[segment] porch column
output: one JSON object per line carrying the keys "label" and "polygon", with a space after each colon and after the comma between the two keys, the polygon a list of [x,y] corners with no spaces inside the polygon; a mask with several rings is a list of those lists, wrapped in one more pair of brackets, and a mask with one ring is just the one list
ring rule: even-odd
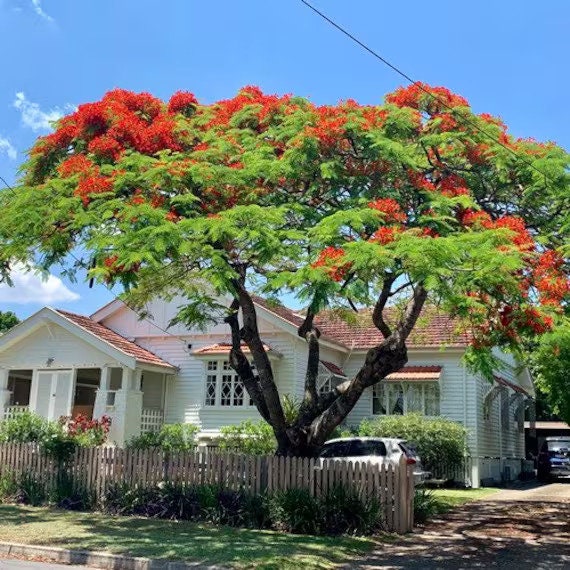
{"label": "porch column", "polygon": [[7,406],[9,405],[11,393],[8,390],[8,379],[9,373],[8,369],[0,368],[0,421],[4,416],[4,412]]}
{"label": "porch column", "polygon": [[[116,445],[122,446],[133,437],[140,435],[142,411],[142,393],[139,388],[140,384],[140,371],[123,368],[123,373],[121,389],[116,393],[115,404],[115,411],[113,419],[113,434]],[[137,377],[139,381],[137,385]]]}
{"label": "porch column", "polygon": [[107,396],[109,388],[110,376],[110,370],[108,366],[103,366],[101,370],[100,384],[98,390],[96,391],[96,395],[93,412],[93,418],[98,419],[105,415],[107,410]]}

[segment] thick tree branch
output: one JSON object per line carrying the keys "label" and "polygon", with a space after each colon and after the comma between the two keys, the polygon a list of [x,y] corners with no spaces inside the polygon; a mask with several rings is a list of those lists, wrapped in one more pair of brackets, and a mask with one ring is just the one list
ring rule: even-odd
{"label": "thick tree branch", "polygon": [[373,311],[372,318],[374,324],[386,339],[393,333],[383,317],[383,311],[391,295],[391,288],[396,279],[396,276],[391,274],[385,273],[382,289]]}
{"label": "thick tree branch", "polygon": [[243,325],[240,331],[240,337],[247,345],[250,350],[259,375],[259,383],[267,408],[270,423],[273,427],[278,444],[278,452],[284,452],[288,447],[288,437],[286,431],[286,423],[284,413],[275,381],[272,367],[259,333],[256,310],[251,296],[245,288],[243,282],[236,279],[233,284],[236,292],[236,296],[242,311]]}
{"label": "thick tree branch", "polygon": [[248,393],[263,419],[270,422],[270,417],[268,408],[258,381],[254,374],[251,366],[241,347],[241,339],[240,328],[238,318],[239,302],[235,298],[230,307],[230,314],[225,318],[225,322],[229,325],[231,331],[232,347],[230,351],[230,364],[243,382]]}

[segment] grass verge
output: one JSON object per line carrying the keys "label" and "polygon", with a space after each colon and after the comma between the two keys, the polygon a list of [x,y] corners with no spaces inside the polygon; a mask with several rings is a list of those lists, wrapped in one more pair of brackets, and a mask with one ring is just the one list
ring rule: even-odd
{"label": "grass verge", "polygon": [[144,557],[191,561],[240,569],[258,568],[270,570],[302,568],[307,570],[319,568],[330,569],[372,550],[376,543],[373,539],[344,537],[320,537],[225,527],[218,527],[202,524],[130,517],[114,517],[98,514],[9,505],[0,505],[0,541],[98,551]]}
{"label": "grass verge", "polygon": [[490,488],[471,489],[435,489],[431,491],[435,499],[436,499],[442,510],[439,512],[444,512],[456,506],[491,495],[499,491],[498,488]]}

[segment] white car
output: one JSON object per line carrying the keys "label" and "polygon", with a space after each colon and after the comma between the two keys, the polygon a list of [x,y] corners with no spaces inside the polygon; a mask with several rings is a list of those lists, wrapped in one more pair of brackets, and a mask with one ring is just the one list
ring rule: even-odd
{"label": "white car", "polygon": [[368,461],[383,464],[391,464],[398,465],[402,456],[406,457],[407,464],[414,466],[414,481],[416,485],[422,483],[431,475],[423,469],[420,458],[412,445],[407,443],[405,439],[370,437],[352,437],[329,440],[322,447],[318,457],[322,459],[337,459],[357,461]]}

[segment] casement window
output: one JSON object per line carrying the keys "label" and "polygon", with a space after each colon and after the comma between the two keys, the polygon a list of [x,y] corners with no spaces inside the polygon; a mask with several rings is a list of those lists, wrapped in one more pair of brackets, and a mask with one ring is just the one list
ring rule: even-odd
{"label": "casement window", "polygon": [[320,395],[322,395],[332,391],[341,383],[346,380],[346,376],[341,376],[341,375],[332,373],[326,366],[319,362],[319,372],[317,378],[317,388]]}
{"label": "casement window", "polygon": [[440,412],[440,397],[439,384],[436,382],[389,382],[383,381],[373,387],[372,410],[373,414],[378,415],[401,415],[413,412],[418,412],[428,416],[437,416]]}
{"label": "casement window", "polygon": [[[231,367],[229,361],[225,360],[209,360],[206,364],[205,406],[240,407],[251,406],[252,402],[242,381],[237,374]],[[253,363],[251,367],[255,370]]]}

